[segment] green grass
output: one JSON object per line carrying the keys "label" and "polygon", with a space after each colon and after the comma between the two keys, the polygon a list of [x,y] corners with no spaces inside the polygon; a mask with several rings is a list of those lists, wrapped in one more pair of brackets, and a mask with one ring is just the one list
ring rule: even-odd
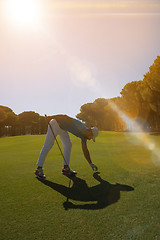
{"label": "green grass", "polygon": [[[39,240],[43,239],[50,240],[68,240],[72,239],[81,240],[89,239],[96,240],[156,240],[160,239],[160,168],[155,163],[156,158],[160,160],[160,156],[157,149],[156,156],[153,151],[147,149],[142,143],[140,145],[130,134],[107,132],[101,132],[95,144],[89,140],[88,145],[93,162],[99,167],[100,175],[104,181],[100,184],[93,176],[93,172],[83,156],[79,139],[71,136],[71,139],[73,143],[71,159],[71,167],[78,172],[77,177],[78,183],[70,194],[68,189],[69,183],[69,179],[61,175],[62,160],[56,143],[48,155],[44,166],[44,170],[48,180],[43,183],[37,180],[33,174],[39,154],[45,140],[45,136],[22,136],[3,138],[0,139],[0,213],[0,239],[5,240]],[[154,142],[158,148],[160,142],[160,136],[150,136],[147,136],[149,143]],[[65,210],[63,205],[67,196],[70,196],[68,210]],[[130,187],[134,187],[134,191],[126,191]],[[101,204],[96,204],[98,199]]]}

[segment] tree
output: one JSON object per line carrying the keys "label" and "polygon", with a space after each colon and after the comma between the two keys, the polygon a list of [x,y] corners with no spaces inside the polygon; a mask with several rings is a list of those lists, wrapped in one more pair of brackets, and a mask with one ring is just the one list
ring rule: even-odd
{"label": "tree", "polygon": [[90,126],[95,126],[99,128],[99,130],[114,130],[118,131],[123,128],[124,125],[122,120],[112,106],[113,106],[113,102],[114,104],[117,100],[117,104],[119,99],[119,98],[110,99],[98,98],[92,103],[88,103],[83,105],[80,110],[81,112],[75,116],[84,122],[85,122],[87,126],[92,127]]}
{"label": "tree", "polygon": [[3,124],[6,118],[7,118],[6,113],[3,109],[2,110],[0,105],[0,124]]}
{"label": "tree", "polygon": [[81,120],[89,127],[94,126],[96,121],[95,118],[96,113],[96,109],[93,103],[89,103],[82,105],[80,111],[80,113],[76,115],[77,118]]}
{"label": "tree", "polygon": [[141,83],[141,81],[132,81],[134,82],[127,83],[124,87],[120,93],[121,93],[122,97],[121,110],[129,117],[133,119],[135,119],[139,116],[140,112],[140,107],[141,103],[140,94],[138,88]]}
{"label": "tree", "polygon": [[153,65],[150,66],[149,71],[144,76],[143,83],[141,86],[140,92],[144,102],[145,102],[148,107],[149,110],[148,119],[149,122],[152,127],[152,129],[157,131],[160,130],[160,57],[159,55],[155,61],[154,61]]}
{"label": "tree", "polygon": [[4,106],[0,106],[0,136],[7,135],[15,135],[15,128],[14,128],[16,123],[17,117],[17,116],[13,111],[13,110],[9,108]]}
{"label": "tree", "polygon": [[40,129],[39,124],[40,115],[39,114],[32,111],[26,111],[18,115],[18,125],[19,125],[21,130],[21,134],[39,134]]}

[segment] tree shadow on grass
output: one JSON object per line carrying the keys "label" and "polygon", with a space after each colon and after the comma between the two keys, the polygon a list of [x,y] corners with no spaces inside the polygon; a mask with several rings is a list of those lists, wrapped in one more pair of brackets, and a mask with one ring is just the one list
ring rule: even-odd
{"label": "tree shadow on grass", "polygon": [[[71,178],[70,178],[73,182],[73,183],[72,187],[66,187],[66,186],[55,183],[48,180],[38,180],[42,183],[50,187],[61,194],[67,198],[67,199],[63,204],[65,210],[72,209],[86,209],[91,210],[102,209],[112,204],[117,202],[120,198],[120,191],[132,191],[135,189],[132,187],[127,185],[123,185],[118,183],[114,184],[111,184],[100,177],[99,173],[94,173],[93,176],[99,183],[100,184],[90,187],[89,188],[86,182],[86,181],[82,179],[75,176]],[[73,204],[69,199],[71,200],[84,202],[88,202],[90,203],[78,204]]]}

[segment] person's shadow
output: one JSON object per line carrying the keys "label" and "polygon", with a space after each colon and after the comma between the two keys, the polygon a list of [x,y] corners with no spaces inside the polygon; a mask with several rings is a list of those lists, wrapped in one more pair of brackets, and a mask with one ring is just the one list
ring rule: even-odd
{"label": "person's shadow", "polygon": [[[42,183],[50,187],[61,194],[67,198],[67,199],[63,204],[65,210],[72,209],[89,209],[93,210],[98,209],[102,209],[116,202],[120,199],[120,191],[132,191],[135,189],[132,187],[127,185],[123,185],[118,183],[114,184],[111,184],[100,177],[99,173],[94,173],[93,176],[99,183],[99,184],[92,187],[88,187],[86,181],[82,179],[75,176],[69,179],[73,180],[73,184],[71,188],[66,186],[55,183],[48,180],[38,180]],[[74,204],[68,199],[72,200],[86,202],[83,204]],[[93,203],[86,203],[88,202],[95,202]]]}

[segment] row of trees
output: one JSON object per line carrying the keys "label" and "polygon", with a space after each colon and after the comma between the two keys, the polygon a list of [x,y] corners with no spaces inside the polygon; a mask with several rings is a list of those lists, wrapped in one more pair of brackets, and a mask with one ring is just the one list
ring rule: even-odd
{"label": "row of trees", "polygon": [[44,117],[40,116],[39,114],[32,111],[24,112],[18,115],[15,114],[12,109],[9,108],[4,106],[0,106],[0,136],[11,136],[29,134],[42,134],[46,133],[47,125]]}
{"label": "row of trees", "polygon": [[[83,121],[86,125],[91,126],[97,126],[101,130],[115,131],[136,130],[135,128],[140,125],[142,129],[153,131],[160,131],[160,56],[158,56],[151,67],[149,68],[149,72],[145,74],[143,80],[130,82],[125,85],[121,92],[121,97],[118,97],[110,99],[98,98],[93,103],[89,103],[85,104],[81,107],[80,112],[76,117]],[[32,111],[22,113],[18,115],[15,114],[12,109],[8,108],[9,107],[0,106],[0,136],[4,136],[30,134],[42,134],[46,133],[47,125],[44,117]]]}
{"label": "row of trees", "polygon": [[106,130],[123,131],[129,129],[135,130],[136,126],[140,125],[142,129],[153,131],[160,131],[160,56],[158,56],[154,62],[152,66],[150,66],[149,71],[144,76],[143,80],[130,82],[125,85],[121,92],[121,97],[109,99],[100,98],[95,100],[93,103],[89,103],[85,104],[81,107],[80,112],[76,117],[83,121],[90,126],[96,126],[102,130]]}

